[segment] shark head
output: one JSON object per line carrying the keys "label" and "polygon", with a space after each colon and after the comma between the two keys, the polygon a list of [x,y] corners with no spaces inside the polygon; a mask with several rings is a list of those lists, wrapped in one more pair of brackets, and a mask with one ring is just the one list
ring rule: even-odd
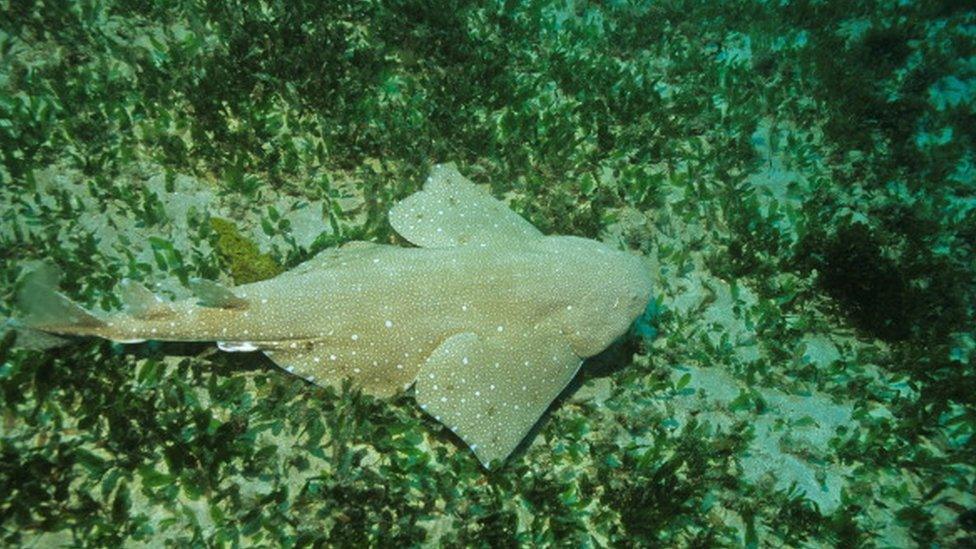
{"label": "shark head", "polygon": [[598,241],[571,236],[552,236],[546,238],[548,245],[564,254],[567,268],[575,274],[571,282],[576,287],[584,284],[586,291],[582,293],[567,287],[565,294],[578,296],[559,311],[559,323],[573,350],[580,357],[593,356],[606,348],[625,332],[647,306],[651,292],[651,278],[647,267],[639,257],[629,252],[614,249]]}

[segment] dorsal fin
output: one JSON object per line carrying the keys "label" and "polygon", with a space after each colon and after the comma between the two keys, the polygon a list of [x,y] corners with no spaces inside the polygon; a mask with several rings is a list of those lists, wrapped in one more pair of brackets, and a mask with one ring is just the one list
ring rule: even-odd
{"label": "dorsal fin", "polygon": [[207,307],[230,309],[244,308],[248,305],[248,301],[235,295],[231,290],[215,282],[209,280],[197,278],[190,278],[189,285],[194,294],[199,300],[200,305]]}
{"label": "dorsal fin", "polygon": [[517,245],[528,240],[544,236],[534,226],[460,174],[453,163],[434,166],[422,191],[415,193],[394,206],[389,215],[391,225],[399,234],[417,246],[432,248],[441,248],[461,246]]}
{"label": "dorsal fin", "polygon": [[173,313],[172,308],[139,282],[127,278],[122,280],[119,287],[120,295],[127,313],[133,317],[143,320],[164,317]]}

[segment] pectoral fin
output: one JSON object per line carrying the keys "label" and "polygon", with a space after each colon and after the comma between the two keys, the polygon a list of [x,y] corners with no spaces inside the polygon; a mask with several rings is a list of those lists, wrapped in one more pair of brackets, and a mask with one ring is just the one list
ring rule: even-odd
{"label": "pectoral fin", "polygon": [[581,361],[558,334],[537,334],[483,339],[472,333],[460,333],[446,340],[436,349],[421,368],[415,385],[416,399],[425,411],[450,428],[468,444],[486,468],[494,460],[504,460],[516,447],[578,371]]}
{"label": "pectoral fin", "polygon": [[408,197],[396,205],[389,214],[390,223],[399,234],[417,246],[433,248],[441,248],[471,245],[509,244],[517,245],[528,239],[534,239],[542,236],[538,229],[459,173],[453,163],[435,166],[423,190]]}
{"label": "pectoral fin", "polygon": [[377,397],[389,397],[406,388],[412,383],[419,365],[419,358],[398,357],[387,349],[365,347],[351,349],[334,340],[330,343],[314,340],[249,343],[254,346],[246,349],[237,348],[231,350],[249,350],[260,349],[275,363],[288,372],[317,385],[339,388],[344,380],[350,380],[356,388]]}

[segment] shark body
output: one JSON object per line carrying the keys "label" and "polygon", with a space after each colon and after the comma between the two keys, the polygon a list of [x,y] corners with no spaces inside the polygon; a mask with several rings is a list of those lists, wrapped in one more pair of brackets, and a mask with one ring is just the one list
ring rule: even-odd
{"label": "shark body", "polygon": [[435,167],[423,190],[402,201],[390,212],[391,225],[417,248],[357,242],[323,252],[295,268],[272,279],[227,289],[209,281],[194,281],[195,299],[164,303],[137,283],[124,282],[121,288],[125,310],[99,317],[81,309],[55,290],[53,275],[43,273],[27,280],[20,292],[28,326],[54,334],[95,336],[125,342],[149,339],[168,341],[216,341],[226,351],[261,351],[285,370],[316,384],[336,386],[348,378],[365,392],[382,397],[413,387],[419,406],[462,438],[486,467],[495,460],[505,460],[577,372],[584,358],[599,353],[622,334],[648,304],[651,279],[638,257],[577,236],[543,236],[537,229],[459,174],[452,164]]}

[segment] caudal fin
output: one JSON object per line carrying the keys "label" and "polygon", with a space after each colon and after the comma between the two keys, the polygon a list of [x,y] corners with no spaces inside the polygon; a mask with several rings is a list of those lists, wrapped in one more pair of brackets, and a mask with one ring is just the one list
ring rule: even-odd
{"label": "caudal fin", "polygon": [[60,273],[56,265],[45,262],[26,275],[17,296],[18,305],[24,314],[19,320],[26,327],[44,331],[66,334],[85,333],[91,329],[105,327],[105,322],[72,301],[57,290]]}
{"label": "caudal fin", "polygon": [[[6,319],[0,323],[0,341],[4,341],[9,337],[13,340],[12,347],[21,349],[44,350],[63,346],[69,343],[70,339],[53,335],[49,333],[27,327],[21,322],[15,319]],[[0,342],[0,348],[4,343]]]}

